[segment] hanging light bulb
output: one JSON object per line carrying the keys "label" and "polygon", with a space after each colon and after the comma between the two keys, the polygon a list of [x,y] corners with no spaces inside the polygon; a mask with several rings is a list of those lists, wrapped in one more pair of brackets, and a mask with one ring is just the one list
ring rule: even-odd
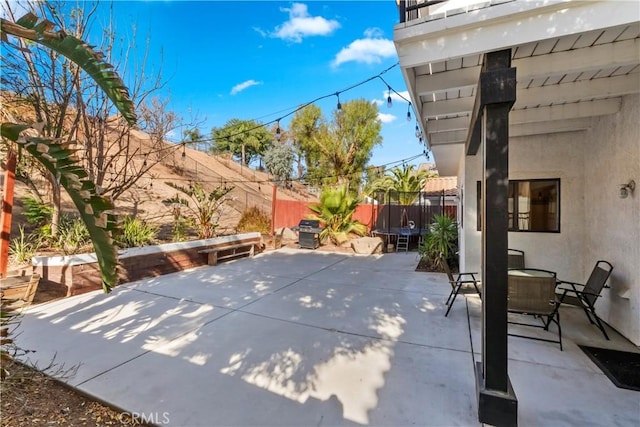
{"label": "hanging light bulb", "polygon": [[388,86],[388,90],[387,105],[388,108],[391,108],[392,106],[391,90],[390,86]]}
{"label": "hanging light bulb", "polygon": [[183,143],[183,151],[181,155],[182,160],[184,161],[186,158],[186,145],[187,144]]}
{"label": "hanging light bulb", "polygon": [[277,121],[275,136],[277,141],[280,141],[281,139],[281,130],[279,124],[279,118]]}
{"label": "hanging light bulb", "polygon": [[338,112],[342,112],[342,105],[339,98],[339,92],[336,92],[337,100],[337,105],[336,107]]}
{"label": "hanging light bulb", "polygon": [[409,101],[407,113],[407,121],[410,122],[412,118],[411,115],[410,110],[412,105]]}
{"label": "hanging light bulb", "polygon": [[420,138],[421,136],[421,132],[417,123],[416,121],[415,132],[415,134],[416,138]]}

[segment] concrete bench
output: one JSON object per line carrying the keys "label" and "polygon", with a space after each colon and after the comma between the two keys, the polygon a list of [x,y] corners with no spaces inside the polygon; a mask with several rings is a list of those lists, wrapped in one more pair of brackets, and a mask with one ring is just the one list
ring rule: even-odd
{"label": "concrete bench", "polygon": [[202,250],[198,251],[198,253],[207,255],[207,264],[213,266],[217,265],[218,261],[229,259],[245,255],[253,256],[255,249],[255,242],[245,242],[236,244]]}

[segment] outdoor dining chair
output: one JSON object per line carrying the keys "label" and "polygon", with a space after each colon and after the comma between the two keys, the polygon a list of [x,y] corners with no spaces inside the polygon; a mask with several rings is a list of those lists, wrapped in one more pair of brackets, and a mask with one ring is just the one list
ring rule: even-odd
{"label": "outdoor dining chair", "polygon": [[558,334],[558,341],[538,336],[508,333],[512,336],[549,342],[558,343],[562,352],[562,334],[558,309],[560,304],[555,292],[556,282],[556,273],[547,270],[525,268],[508,270],[508,312],[513,314],[530,315],[542,319],[542,324],[518,322],[511,320],[507,323],[523,326],[541,328],[548,332],[551,322],[557,324]]}
{"label": "outdoor dining chair", "polygon": [[562,280],[558,280],[556,292],[560,294],[560,303],[568,304],[581,307],[584,311],[591,324],[595,324],[601,331],[606,339],[610,340],[600,319],[597,315],[594,306],[613,269],[612,264],[603,260],[599,260],[594,267],[589,278],[585,285],[581,284]]}
{"label": "outdoor dining chair", "polygon": [[480,285],[480,281],[476,279],[475,275],[479,273],[457,273],[455,280],[446,259],[440,256],[440,262],[447,276],[452,289],[446,302],[447,308],[445,315],[447,317],[459,293],[467,294],[470,293],[476,293],[481,297]]}

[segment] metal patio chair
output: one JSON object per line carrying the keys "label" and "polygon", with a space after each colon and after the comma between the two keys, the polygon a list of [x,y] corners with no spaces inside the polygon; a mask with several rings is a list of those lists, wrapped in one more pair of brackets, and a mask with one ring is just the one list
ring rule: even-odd
{"label": "metal patio chair", "polygon": [[508,272],[508,313],[531,315],[542,320],[542,324],[537,324],[509,321],[510,324],[540,328],[548,332],[551,322],[556,323],[558,330],[558,340],[511,333],[508,334],[512,336],[549,342],[558,343],[562,352],[562,334],[558,309],[560,304],[555,292],[556,284],[556,273],[546,270],[526,268],[522,269],[513,269]]}
{"label": "metal patio chair", "polygon": [[447,317],[453,305],[458,294],[461,293],[465,294],[472,293],[476,293],[481,297],[480,285],[480,281],[476,279],[475,275],[479,273],[457,273],[457,277],[454,279],[453,275],[447,262],[443,257],[440,257],[441,264],[447,276],[452,289],[446,302],[447,308],[445,315]]}
{"label": "metal patio chair", "polygon": [[586,284],[582,284],[561,280],[558,281],[557,293],[561,293],[560,299],[560,303],[568,304],[581,307],[584,311],[591,324],[595,324],[601,331],[606,339],[610,340],[601,321],[595,311],[595,303],[600,296],[602,289],[606,287],[606,283],[613,269],[612,264],[604,260],[599,260],[596,263]]}

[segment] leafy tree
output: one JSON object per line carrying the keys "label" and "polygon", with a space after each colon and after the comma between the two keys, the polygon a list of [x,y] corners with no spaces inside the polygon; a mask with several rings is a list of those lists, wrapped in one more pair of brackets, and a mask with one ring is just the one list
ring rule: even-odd
{"label": "leafy tree", "polygon": [[184,141],[187,143],[195,144],[195,148],[199,151],[207,151],[207,148],[210,149],[210,145],[208,141],[204,141],[205,138],[198,128],[194,128],[192,129],[188,129],[183,132]]}
{"label": "leafy tree", "polygon": [[333,182],[346,184],[351,191],[356,190],[360,182],[362,172],[370,159],[374,147],[382,142],[382,138],[380,134],[381,124],[379,119],[377,106],[363,99],[342,103],[342,109],[334,111],[332,123],[326,123],[316,108],[307,107],[299,112],[292,121],[292,134],[304,153],[307,165],[307,178],[313,182],[327,184]]}
{"label": "leafy tree", "polygon": [[229,152],[244,165],[248,165],[259,156],[263,155],[266,150],[271,144],[273,140],[271,133],[261,124],[253,120],[242,120],[234,118],[229,120],[225,125],[219,128],[214,127],[211,132],[214,143],[214,151],[223,152]]}
{"label": "leafy tree", "polygon": [[362,236],[366,234],[366,226],[358,221],[352,218],[358,204],[358,199],[352,196],[345,183],[336,187],[325,187],[320,196],[320,203],[311,205],[308,207],[315,214],[310,218],[322,221],[325,227],[320,236],[321,241],[325,241],[328,237],[335,244],[341,244],[348,240],[351,233]]}
{"label": "leafy tree", "polygon": [[[80,72],[82,67],[56,50],[37,49],[26,39],[18,38],[3,50],[2,61],[3,77],[2,81],[3,101],[15,111],[28,111],[12,122],[38,123],[41,137],[58,138],[81,149],[80,164],[88,172],[88,178],[100,188],[100,192],[115,201],[126,191],[136,186],[138,181],[149,169],[175,151],[172,146],[163,143],[165,134],[176,127],[178,117],[166,108],[166,103],[150,97],[164,85],[160,71],[155,75],[145,75],[146,57],[132,75],[126,76],[130,89],[132,104],[138,114],[137,127],[150,135],[152,149],[132,142],[132,122],[120,115],[91,76]],[[20,1],[20,9],[27,8],[33,13],[55,22],[61,33],[79,40],[85,40],[91,32],[93,18],[99,3],[79,2],[73,6],[63,2]],[[57,235],[60,218],[60,186],[56,177],[44,169],[24,163],[17,168],[17,177],[30,187],[38,199],[48,195],[53,206],[52,231]],[[106,63],[125,66],[131,60],[129,53],[135,49],[135,42],[127,47],[119,61],[112,57],[112,52],[119,52],[115,30],[110,26],[102,31],[102,39],[98,42],[100,59]],[[14,12],[17,3],[5,2],[2,7],[4,14],[15,21]],[[41,175],[48,181],[50,188],[34,181]],[[144,161],[131,161],[136,156],[145,157]]]}
{"label": "leafy tree", "polygon": [[296,112],[290,123],[290,134],[293,141],[293,145],[296,156],[297,174],[300,179],[304,173],[304,164],[309,165],[313,167],[318,165],[318,155],[317,151],[314,147],[313,139],[319,134],[321,128],[325,126],[325,121],[320,108],[312,104]]}
{"label": "leafy tree", "polygon": [[215,231],[219,224],[218,222],[222,212],[221,207],[228,201],[227,194],[235,188],[233,187],[226,188],[218,187],[209,192],[204,189],[200,183],[190,183],[188,187],[181,186],[168,181],[164,183],[188,196],[189,200],[183,198],[178,195],[163,201],[165,203],[184,206],[190,212],[198,230],[198,237],[202,239],[210,238],[215,236]]}
{"label": "leafy tree", "polygon": [[383,191],[390,193],[391,197],[401,205],[410,205],[414,203],[419,194],[424,188],[426,180],[430,177],[430,173],[426,170],[414,171],[415,165],[404,165],[402,168],[396,167],[387,172],[384,176],[376,179],[372,182],[369,190],[369,194],[379,191]]}
{"label": "leafy tree", "polygon": [[290,179],[295,158],[295,155],[291,146],[281,143],[277,143],[268,149],[264,156],[264,160],[267,170],[271,173],[281,186]]}
{"label": "leafy tree", "polygon": [[[2,137],[9,141],[8,146],[11,156],[16,146],[30,155],[45,167],[67,192],[78,210],[90,236],[96,254],[105,292],[109,292],[117,280],[117,256],[111,235],[118,230],[116,219],[109,211],[114,208],[112,201],[98,192],[95,183],[91,180],[87,171],[83,169],[78,158],[67,142],[52,138],[39,136],[37,130],[28,125],[13,123],[2,123],[1,128]],[[54,26],[51,22],[41,20],[30,12],[15,22],[0,18],[0,34],[3,41],[8,43],[8,36],[13,36],[21,40],[30,40],[32,44],[42,46],[69,59],[93,78],[106,96],[111,100],[127,122],[132,125],[136,122],[136,117],[131,99],[127,88],[109,63],[105,62],[102,55],[98,53],[80,39],[63,31],[55,32],[51,31]],[[32,76],[36,76],[39,69],[31,69]]]}

